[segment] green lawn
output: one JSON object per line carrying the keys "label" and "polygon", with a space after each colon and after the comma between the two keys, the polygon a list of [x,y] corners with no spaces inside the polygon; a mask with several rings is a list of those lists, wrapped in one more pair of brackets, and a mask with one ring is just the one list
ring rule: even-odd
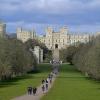
{"label": "green lawn", "polygon": [[39,70],[40,70],[39,73],[35,73],[27,74],[27,75],[22,77],[18,77],[14,79],[8,81],[2,82],[0,82],[0,100],[11,100],[11,98],[13,98],[17,96],[22,95],[26,93],[26,90],[28,86],[39,86],[37,85],[41,84],[41,80],[45,77],[47,77],[48,74],[51,70],[51,66],[48,64],[42,64],[38,66]]}
{"label": "green lawn", "polygon": [[63,64],[60,69],[61,69],[60,75],[59,76],[56,80],[53,87],[52,88],[42,99],[43,100],[100,100],[100,82],[97,82],[85,77],[85,76],[75,70],[74,66],[68,65],[67,64]]}

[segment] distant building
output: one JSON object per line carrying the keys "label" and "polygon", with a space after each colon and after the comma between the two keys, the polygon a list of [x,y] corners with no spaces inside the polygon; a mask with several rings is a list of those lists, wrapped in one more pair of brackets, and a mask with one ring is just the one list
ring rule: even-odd
{"label": "distant building", "polygon": [[36,38],[36,34],[34,30],[31,31],[25,30],[21,28],[17,28],[17,39],[23,41],[21,42],[25,42],[29,40],[29,39],[33,39]]}
{"label": "distant building", "polygon": [[98,32],[95,34],[93,35],[92,33],[91,35],[87,33],[73,33],[69,32],[68,28],[66,27],[59,28],[61,29],[57,32],[54,31],[53,28],[49,27],[47,28],[46,28],[45,32],[46,34],[42,36],[36,36],[36,34],[34,30],[31,31],[22,29],[23,28],[17,28],[17,39],[22,41],[23,43],[29,40],[30,39],[37,39],[42,43],[44,43],[49,50],[53,50],[57,48],[60,49],[65,48],[71,45],[77,45],[79,43],[85,43],[89,42],[92,38],[97,36],[100,35],[100,32]]}
{"label": "distant building", "polygon": [[5,37],[6,35],[6,24],[0,21],[0,37]]}
{"label": "distant building", "polygon": [[46,45],[48,49],[52,50],[56,48],[60,49],[68,47],[70,45],[74,45],[78,42],[86,43],[90,41],[90,35],[88,34],[70,34],[67,27],[62,27],[59,32],[54,32],[54,30],[50,27],[49,26],[46,30],[46,35],[45,35],[41,37],[40,36],[40,41]]}

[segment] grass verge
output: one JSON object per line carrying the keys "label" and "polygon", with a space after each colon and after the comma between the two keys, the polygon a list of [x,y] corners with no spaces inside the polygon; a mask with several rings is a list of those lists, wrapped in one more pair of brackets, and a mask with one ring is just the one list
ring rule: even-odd
{"label": "grass verge", "polygon": [[97,82],[86,77],[76,70],[75,70],[74,66],[69,65],[67,64],[63,64],[60,68],[60,74],[58,78],[56,80],[53,87],[51,89],[42,99],[43,100],[100,100],[100,82]]}
{"label": "grass verge", "polygon": [[48,64],[41,64],[38,66],[39,72],[37,73],[30,73],[24,76],[14,78],[14,79],[6,81],[0,82],[0,100],[10,100],[15,97],[18,96],[22,95],[26,93],[28,85],[29,86],[34,86],[32,87],[37,86],[40,84],[41,84],[41,80],[46,77],[47,77],[48,74],[51,70],[51,66]]}

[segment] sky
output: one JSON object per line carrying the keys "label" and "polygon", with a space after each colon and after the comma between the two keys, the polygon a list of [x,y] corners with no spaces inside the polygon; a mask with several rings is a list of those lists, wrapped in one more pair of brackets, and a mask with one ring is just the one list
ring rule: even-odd
{"label": "sky", "polygon": [[100,0],[0,0],[0,20],[4,21],[7,25],[7,32],[10,33],[15,33],[17,27],[22,27],[26,29],[32,30],[33,29],[39,34],[45,34],[45,28],[49,26],[54,28],[57,31],[59,31],[59,28],[63,26],[67,26],[70,32],[95,32],[100,31]]}

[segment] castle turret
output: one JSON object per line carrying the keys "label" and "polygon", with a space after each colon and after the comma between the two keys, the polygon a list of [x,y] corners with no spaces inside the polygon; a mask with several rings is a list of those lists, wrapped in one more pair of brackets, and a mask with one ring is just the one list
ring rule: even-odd
{"label": "castle turret", "polygon": [[60,29],[60,33],[64,34],[68,34],[68,28],[65,26]]}
{"label": "castle turret", "polygon": [[20,32],[22,32],[22,28],[20,27],[18,28],[17,29],[18,34]]}
{"label": "castle turret", "polygon": [[46,34],[52,34],[53,32],[53,31],[52,27],[48,27],[46,30]]}
{"label": "castle turret", "polygon": [[17,28],[17,39],[19,39],[20,41],[22,29],[21,27],[19,28]]}
{"label": "castle turret", "polygon": [[0,35],[1,37],[5,37],[6,35],[6,24],[1,21],[0,22]]}

